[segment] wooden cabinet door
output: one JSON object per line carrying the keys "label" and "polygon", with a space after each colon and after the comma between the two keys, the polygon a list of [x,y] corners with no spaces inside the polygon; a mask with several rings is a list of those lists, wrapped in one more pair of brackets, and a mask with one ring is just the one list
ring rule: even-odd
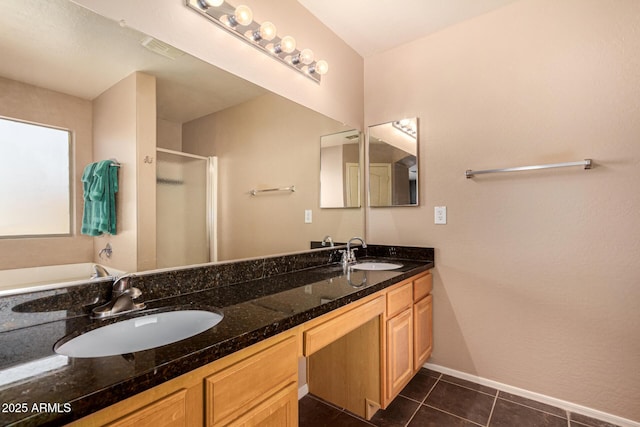
{"label": "wooden cabinet door", "polygon": [[431,354],[433,345],[432,330],[432,295],[428,295],[414,305],[414,372],[421,368]]}
{"label": "wooden cabinet door", "polygon": [[387,320],[387,362],[386,389],[386,396],[389,401],[395,397],[409,381],[413,375],[413,335],[412,308],[409,308],[391,319]]}

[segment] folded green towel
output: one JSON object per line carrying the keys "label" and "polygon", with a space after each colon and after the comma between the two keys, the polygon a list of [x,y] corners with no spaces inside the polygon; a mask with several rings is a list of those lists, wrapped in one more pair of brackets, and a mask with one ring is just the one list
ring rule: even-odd
{"label": "folded green towel", "polygon": [[81,233],[92,236],[97,236],[107,233],[114,235],[116,234],[116,218],[115,195],[118,189],[117,167],[112,167],[112,161],[107,160],[90,164],[85,168],[82,177],[83,189],[84,207]]}

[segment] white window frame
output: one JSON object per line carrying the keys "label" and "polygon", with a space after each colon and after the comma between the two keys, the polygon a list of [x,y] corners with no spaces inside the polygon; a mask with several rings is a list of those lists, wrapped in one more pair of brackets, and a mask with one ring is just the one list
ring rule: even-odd
{"label": "white window frame", "polygon": [[[73,145],[74,137],[73,132],[69,129],[51,125],[33,122],[4,116],[0,116],[0,120],[9,121],[31,126],[36,126],[66,132],[68,135],[67,145],[68,157],[68,169],[67,173],[68,179],[68,214],[67,226],[68,232],[64,233],[30,233],[17,235],[8,235],[0,234],[0,240],[7,239],[41,238],[62,237],[70,237],[74,235],[74,220],[75,216],[74,201],[74,166]],[[11,185],[11,182],[4,184]]]}

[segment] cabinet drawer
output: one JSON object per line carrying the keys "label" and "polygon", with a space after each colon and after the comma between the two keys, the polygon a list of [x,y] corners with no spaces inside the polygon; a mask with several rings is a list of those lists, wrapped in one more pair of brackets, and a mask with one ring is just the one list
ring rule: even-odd
{"label": "cabinet drawer", "polygon": [[432,291],[432,277],[431,273],[427,273],[427,274],[414,280],[413,287],[414,301],[418,301],[427,295]]}
{"label": "cabinet drawer", "polygon": [[185,408],[186,390],[182,389],[170,395],[133,412],[118,420],[108,424],[107,427],[133,427],[156,426],[160,425],[174,427],[187,426]]}
{"label": "cabinet drawer", "polygon": [[387,293],[387,318],[390,318],[401,312],[412,305],[413,301],[413,297],[412,282],[411,282],[392,290]]}
{"label": "cabinet drawer", "polygon": [[207,425],[211,426],[229,422],[246,412],[292,382],[297,383],[297,347],[295,338],[291,337],[224,370],[205,379]]}
{"label": "cabinet drawer", "polygon": [[384,313],[384,295],[373,300],[364,304],[309,330],[304,333],[304,355],[308,356],[368,322],[372,319]]}
{"label": "cabinet drawer", "polygon": [[252,427],[256,426],[263,427],[292,427],[298,425],[298,392],[296,384],[294,383],[282,390],[239,419],[235,420],[232,424],[242,427]]}

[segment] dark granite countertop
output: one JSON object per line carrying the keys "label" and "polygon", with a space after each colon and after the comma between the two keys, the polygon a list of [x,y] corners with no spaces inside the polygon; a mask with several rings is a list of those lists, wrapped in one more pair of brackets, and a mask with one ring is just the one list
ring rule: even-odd
{"label": "dark granite countertop", "polygon": [[[215,308],[224,314],[224,319],[211,329],[187,339],[157,348],[125,355],[94,358],[69,358],[57,355],[53,350],[54,344],[66,335],[87,329],[96,322],[83,315],[5,331],[0,334],[0,425],[59,425],[75,420],[141,392],[331,311],[433,267],[433,261],[400,259],[403,268],[386,271],[354,271],[344,275],[341,265],[335,263],[204,290],[147,301],[147,309],[152,311],[175,307],[197,309]],[[14,376],[21,368],[30,374],[18,380]],[[131,316],[122,316],[118,320],[149,313],[145,311]]]}

